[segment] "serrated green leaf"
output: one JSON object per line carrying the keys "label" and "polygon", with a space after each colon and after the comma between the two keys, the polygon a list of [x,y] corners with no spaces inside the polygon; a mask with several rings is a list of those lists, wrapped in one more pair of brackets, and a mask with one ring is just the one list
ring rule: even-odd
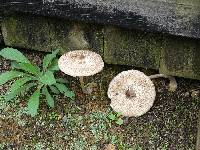
{"label": "serrated green leaf", "polygon": [[19,63],[15,61],[11,61],[11,69],[20,69],[18,63],[19,65]]}
{"label": "serrated green leaf", "polygon": [[50,65],[49,64],[48,70],[52,71],[56,71],[60,70],[58,66],[58,59],[56,59],[58,58],[54,59]]}
{"label": "serrated green leaf", "polygon": [[20,88],[22,87],[20,86],[22,86],[29,81],[33,80],[33,78],[31,77],[24,77],[22,78],[21,78],[15,81],[11,86],[9,90],[10,91],[14,91]]}
{"label": "serrated green leaf", "polygon": [[32,74],[37,75],[41,72],[40,71],[39,67],[36,66],[29,63],[19,63],[18,65],[19,69],[20,69]]}
{"label": "serrated green leaf", "polygon": [[50,87],[49,85],[50,90],[55,94],[59,94],[60,92],[55,86],[51,85]]}
{"label": "serrated green leaf", "polygon": [[54,101],[53,97],[49,94],[48,90],[45,86],[43,87],[45,94],[48,106],[52,107],[53,109],[54,105]]}
{"label": "serrated green leaf", "polygon": [[59,51],[60,50],[56,50],[51,53],[53,54],[48,54],[44,57],[43,62],[43,70],[46,70],[49,66],[53,60],[55,57],[56,59],[56,56]]}
{"label": "serrated green leaf", "polygon": [[23,90],[22,90],[21,94],[25,95],[25,93],[29,91],[29,90],[35,86],[39,85],[38,84],[34,82],[35,83],[29,83],[23,86]]}
{"label": "serrated green leaf", "polygon": [[109,119],[113,121],[114,119],[115,121],[116,117],[114,114],[110,114],[108,117]]}
{"label": "serrated green leaf", "polygon": [[120,118],[116,121],[116,124],[121,125],[125,122]]}
{"label": "serrated green leaf", "polygon": [[64,84],[60,83],[56,83],[54,84],[60,92],[64,94],[64,96],[68,97],[73,100],[74,100],[75,96],[75,93],[74,92],[69,90]]}
{"label": "serrated green leaf", "polygon": [[54,84],[60,92],[64,94],[66,92],[70,90],[64,85],[65,84],[60,83],[56,83]]}
{"label": "serrated green leaf", "polygon": [[28,102],[28,114],[29,114],[33,117],[37,115],[37,113],[39,106],[39,102],[40,92],[40,88],[36,90],[30,98]]}
{"label": "serrated green leaf", "polygon": [[15,61],[14,61],[12,62],[11,63],[11,68],[13,69],[17,69],[25,71],[32,74],[37,75],[40,73],[40,68],[37,66],[31,64],[25,63],[19,63]]}
{"label": "serrated green leaf", "polygon": [[76,99],[75,98],[75,93],[72,91],[68,91],[64,93],[64,96],[68,97],[72,100]]}
{"label": "serrated green leaf", "polygon": [[5,48],[0,51],[0,56],[4,57],[5,58],[10,60],[14,60],[18,62],[26,63],[30,63],[30,62],[21,52],[16,49],[10,48]]}
{"label": "serrated green leaf", "polygon": [[24,85],[21,87],[15,90],[9,91],[4,95],[4,99],[7,101],[10,101],[18,96],[22,93],[27,91],[34,86],[38,85],[35,83],[30,83],[25,85]]}
{"label": "serrated green leaf", "polygon": [[7,101],[10,101],[18,96],[22,90],[22,88],[21,88],[19,89],[18,89],[14,91],[8,92],[4,95],[4,99]]}
{"label": "serrated green leaf", "polygon": [[50,71],[45,72],[42,76],[39,77],[39,81],[44,84],[47,85],[52,85],[56,83],[56,81],[52,72]]}
{"label": "serrated green leaf", "polygon": [[1,73],[0,76],[0,85],[2,85],[10,80],[11,80],[18,77],[26,76],[28,75],[22,72],[16,71],[6,71],[8,72]]}
{"label": "serrated green leaf", "polygon": [[65,79],[61,78],[56,79],[57,82],[62,83],[69,84],[69,81]]}

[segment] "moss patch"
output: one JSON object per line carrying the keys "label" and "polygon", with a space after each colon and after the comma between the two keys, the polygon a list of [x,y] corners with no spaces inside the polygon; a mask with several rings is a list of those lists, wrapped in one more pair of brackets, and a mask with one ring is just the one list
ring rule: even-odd
{"label": "moss patch", "polygon": [[106,27],[104,32],[105,36],[104,41],[105,41],[104,48],[105,48],[104,53],[105,62],[111,64],[132,65],[134,66],[147,68],[158,69],[159,67],[160,57],[160,53],[162,49],[162,36],[158,34],[152,34],[139,31],[135,30],[125,30],[112,27]]}
{"label": "moss patch", "polygon": [[81,23],[71,22],[67,20],[55,19],[43,17],[34,16],[21,14],[18,14],[14,16],[9,16],[4,19],[2,23],[2,28],[5,44],[9,46],[19,47],[37,50],[41,51],[45,51],[47,52],[59,48],[61,51],[61,53],[72,50],[81,49],[90,49],[97,52],[101,54],[102,52],[103,41],[102,30],[101,26],[92,25],[88,25]]}
{"label": "moss patch", "polygon": [[199,67],[200,62],[199,58],[200,54],[199,48],[200,42],[199,40],[190,39],[181,37],[177,38],[179,37],[166,36],[165,39],[165,43],[163,44],[164,48],[161,54],[160,72],[165,74],[177,76],[186,77],[196,79],[200,79],[200,65]]}

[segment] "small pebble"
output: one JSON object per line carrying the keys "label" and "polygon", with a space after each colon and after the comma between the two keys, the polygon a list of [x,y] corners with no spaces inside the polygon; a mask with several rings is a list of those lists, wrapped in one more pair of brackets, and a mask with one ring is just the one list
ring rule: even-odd
{"label": "small pebble", "polygon": [[116,150],[115,146],[112,144],[108,144],[105,148],[104,150]]}
{"label": "small pebble", "polygon": [[192,91],[191,96],[191,97],[196,98],[200,97],[199,96],[199,91]]}

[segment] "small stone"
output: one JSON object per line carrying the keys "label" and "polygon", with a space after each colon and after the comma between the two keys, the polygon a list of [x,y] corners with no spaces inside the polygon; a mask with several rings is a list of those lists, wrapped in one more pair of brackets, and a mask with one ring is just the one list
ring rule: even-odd
{"label": "small stone", "polygon": [[62,118],[62,120],[64,123],[67,122],[68,118],[66,115]]}
{"label": "small stone", "polygon": [[199,96],[199,91],[192,91],[191,96],[193,98],[198,98]]}
{"label": "small stone", "polygon": [[115,146],[112,144],[108,144],[105,148],[104,150],[116,150]]}
{"label": "small stone", "polygon": [[186,97],[188,97],[190,94],[191,93],[187,92],[183,95]]}

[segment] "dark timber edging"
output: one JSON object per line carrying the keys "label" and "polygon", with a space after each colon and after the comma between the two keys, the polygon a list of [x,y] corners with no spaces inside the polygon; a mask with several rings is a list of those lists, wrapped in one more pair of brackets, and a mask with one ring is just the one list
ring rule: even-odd
{"label": "dark timber edging", "polygon": [[145,31],[168,33],[174,35],[179,35],[183,36],[196,38],[200,38],[200,1],[198,0],[157,0],[100,0],[37,0],[1,0],[0,5],[0,9],[1,9],[7,12],[23,12],[33,14],[48,16],[54,16],[68,19],[72,20],[85,21],[92,23],[98,23],[114,25],[131,29],[137,29]]}

